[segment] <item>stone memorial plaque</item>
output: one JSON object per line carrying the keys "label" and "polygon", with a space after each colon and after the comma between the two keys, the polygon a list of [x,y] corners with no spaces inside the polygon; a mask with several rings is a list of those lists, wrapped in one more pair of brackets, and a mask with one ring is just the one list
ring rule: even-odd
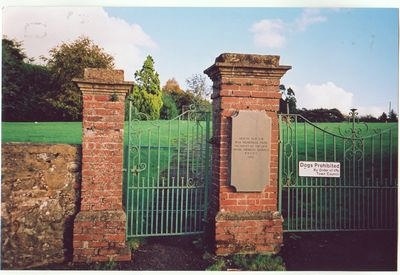
{"label": "stone memorial plaque", "polygon": [[240,110],[237,116],[232,117],[232,132],[231,155],[231,185],[235,187],[237,192],[261,192],[269,181],[270,159],[271,125],[271,118],[267,116],[265,112],[259,111],[250,111]]}

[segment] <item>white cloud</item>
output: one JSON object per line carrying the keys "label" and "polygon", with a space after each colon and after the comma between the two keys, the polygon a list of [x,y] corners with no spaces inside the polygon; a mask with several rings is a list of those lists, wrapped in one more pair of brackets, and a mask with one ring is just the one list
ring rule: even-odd
{"label": "white cloud", "polygon": [[388,110],[385,110],[385,108],[381,106],[361,106],[357,108],[357,111],[360,116],[369,115],[371,115],[377,118],[384,112],[386,112],[386,114],[388,114]]}
{"label": "white cloud", "polygon": [[141,67],[144,59],[143,49],[157,47],[156,43],[143,30],[138,24],[131,24],[121,19],[109,16],[102,7],[8,7],[3,9],[3,32],[8,38],[17,40],[23,42],[23,46],[28,57],[33,57],[37,62],[39,56],[43,56],[48,57],[49,50],[63,42],[71,42],[82,35],[88,36],[92,40],[115,58],[115,68],[125,70],[125,79],[133,79],[134,72]]}
{"label": "white cloud", "polygon": [[295,28],[301,31],[305,31],[308,27],[314,24],[323,22],[327,20],[328,19],[324,16],[320,15],[320,13],[319,9],[304,9],[300,17],[295,20]]}
{"label": "white cloud", "polygon": [[320,11],[317,9],[304,9],[299,17],[295,18],[292,22],[288,22],[286,23],[280,19],[264,19],[253,24],[250,30],[254,35],[253,39],[256,46],[259,47],[276,48],[280,48],[285,45],[286,39],[287,41],[286,35],[291,32],[306,31],[309,26],[326,21],[328,19],[324,16],[320,15]]}
{"label": "white cloud", "polygon": [[282,20],[278,19],[274,19],[270,20],[262,20],[256,23],[251,27],[250,31],[254,33],[254,42],[256,46],[261,47],[275,48],[279,48],[284,45],[286,39],[283,34],[285,30],[285,26]]}
{"label": "white cloud", "polygon": [[330,109],[335,108],[342,112],[342,114],[347,115],[349,114],[351,108],[357,108],[358,116],[371,115],[378,118],[383,112],[387,112],[386,108],[382,106],[360,106],[353,102],[353,94],[338,86],[332,82],[329,81],[322,84],[307,84],[303,87],[291,86],[295,92],[297,101],[297,108],[302,109],[300,108],[312,109],[323,108]]}
{"label": "white cloud", "polygon": [[332,82],[329,82],[321,84],[307,84],[304,88],[300,88],[296,93],[297,102],[298,108],[314,109],[315,108],[336,108],[345,114],[353,107],[352,104],[353,94],[347,91],[342,88],[337,86]]}

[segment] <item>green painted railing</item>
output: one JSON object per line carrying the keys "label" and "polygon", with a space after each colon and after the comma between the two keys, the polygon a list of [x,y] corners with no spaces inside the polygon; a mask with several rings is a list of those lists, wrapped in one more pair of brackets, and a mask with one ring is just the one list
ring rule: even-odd
{"label": "green painted railing", "polygon": [[[352,109],[348,123],[324,123],[314,124],[299,115],[279,115],[280,132],[279,151],[279,208],[284,218],[284,231],[341,231],[372,230],[393,230],[397,228],[397,124],[381,123],[359,123],[356,118],[356,110]],[[301,161],[320,162],[331,162],[340,163],[340,177],[299,176],[299,165]]]}
{"label": "green painted railing", "polygon": [[195,234],[203,232],[207,213],[208,187],[211,174],[210,159],[211,155],[209,143],[210,137],[210,113],[190,109],[171,121],[146,121],[146,115],[136,113],[130,105],[129,120],[128,144],[125,154],[125,170],[127,229],[127,237]]}

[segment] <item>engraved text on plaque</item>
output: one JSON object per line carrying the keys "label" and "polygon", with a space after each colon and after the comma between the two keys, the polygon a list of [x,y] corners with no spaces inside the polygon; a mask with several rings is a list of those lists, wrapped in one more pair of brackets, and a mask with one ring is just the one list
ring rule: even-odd
{"label": "engraved text on plaque", "polygon": [[232,118],[232,132],[231,155],[231,185],[235,187],[237,191],[248,192],[258,192],[263,190],[269,179],[270,159],[271,120],[271,118],[267,116],[265,112],[259,111],[249,111],[241,110],[238,114]]}

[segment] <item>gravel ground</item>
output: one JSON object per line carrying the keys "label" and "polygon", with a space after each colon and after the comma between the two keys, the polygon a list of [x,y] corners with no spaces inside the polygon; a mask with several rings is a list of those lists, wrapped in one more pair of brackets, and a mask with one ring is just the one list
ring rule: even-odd
{"label": "gravel ground", "polygon": [[[283,258],[287,271],[395,271],[397,267],[397,232],[351,232],[329,233],[284,233],[284,245],[279,255]],[[149,271],[166,270],[204,270],[213,263],[209,253],[205,253],[204,246],[198,237],[161,237],[156,238],[148,238],[134,254],[131,262],[93,264],[89,265],[68,263],[37,268],[48,270],[84,270],[93,269],[104,270],[108,269],[119,270],[145,270]]]}
{"label": "gravel ground", "polygon": [[281,256],[284,260],[287,270],[298,271],[395,271],[397,268],[397,232],[351,232],[329,233],[284,233],[284,245],[280,253]]}

